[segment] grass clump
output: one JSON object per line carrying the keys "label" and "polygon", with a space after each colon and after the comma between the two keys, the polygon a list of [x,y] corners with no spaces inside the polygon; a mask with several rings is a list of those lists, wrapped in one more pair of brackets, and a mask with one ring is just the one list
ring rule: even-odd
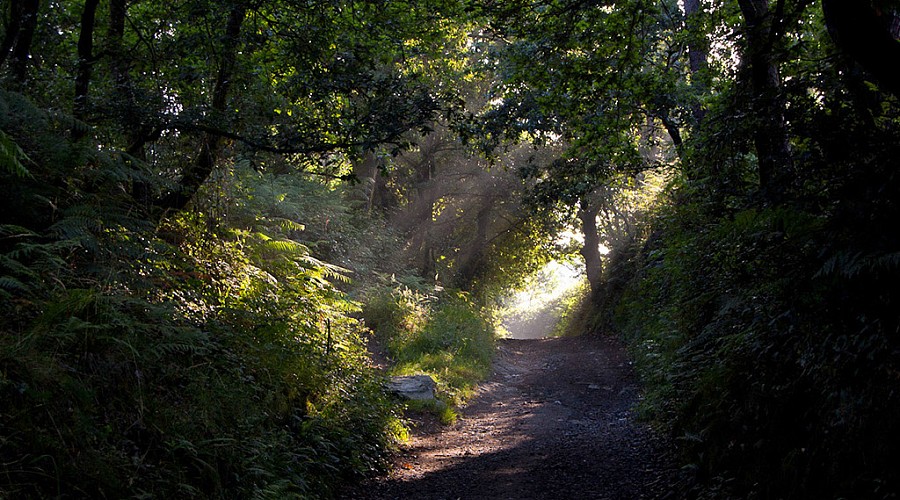
{"label": "grass clump", "polygon": [[466,294],[457,292],[444,292],[433,294],[399,283],[377,289],[364,308],[365,323],[376,332],[376,337],[384,347],[391,362],[390,375],[428,374],[437,382],[438,401],[429,409],[447,423],[455,420],[454,406],[458,406],[473,394],[476,383],[487,377],[490,372],[495,344],[495,329],[483,312]]}

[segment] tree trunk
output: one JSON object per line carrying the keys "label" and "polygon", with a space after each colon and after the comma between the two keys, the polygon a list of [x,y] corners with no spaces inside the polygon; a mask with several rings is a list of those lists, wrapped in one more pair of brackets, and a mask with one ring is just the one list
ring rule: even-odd
{"label": "tree trunk", "polygon": [[[198,156],[190,167],[186,169],[179,183],[179,189],[171,193],[161,200],[159,204],[162,208],[181,210],[187,205],[211,174],[217,161],[222,140],[220,136],[208,132],[202,139]],[[236,63],[241,27],[246,15],[247,7],[242,1],[233,6],[229,14],[225,29],[223,40],[222,58],[213,91],[211,110],[215,113],[224,113]]]}
{"label": "tree trunk", "polygon": [[[700,16],[702,12],[700,6],[700,0],[684,0],[685,30],[689,36],[688,51],[688,59],[691,78],[691,85],[698,96],[707,92],[709,87],[708,80],[708,45],[705,32],[700,25]],[[661,109],[656,116],[662,123],[672,142],[678,156],[683,156],[683,137],[678,123],[670,117],[670,109]],[[693,126],[699,126],[705,116],[705,111],[698,101],[691,107],[691,112],[694,122]],[[692,173],[688,169],[688,174]]]}
{"label": "tree trunk", "polygon": [[39,11],[39,0],[13,0],[11,8],[11,22],[0,48],[0,66],[9,58],[9,64],[15,81],[20,85],[24,86],[27,79],[27,71],[29,63],[31,46],[36,29]]}
{"label": "tree trunk", "polygon": [[600,238],[596,219],[599,211],[599,204],[595,204],[586,199],[582,199],[580,208],[577,215],[581,222],[584,242],[580,252],[584,259],[586,272],[592,295],[596,298],[600,294],[602,275],[602,257],[599,250],[600,242]]}
{"label": "tree trunk", "polygon": [[[690,41],[688,48],[689,67],[692,79],[691,83],[697,93],[702,94],[708,91],[708,43],[705,32],[700,25],[700,17],[702,13],[700,0],[684,0],[684,10],[686,18],[686,27],[690,35]],[[697,124],[703,121],[706,112],[698,102],[692,106],[692,115]]]}
{"label": "tree trunk", "polygon": [[368,213],[372,212],[376,189],[376,179],[378,175],[378,159],[374,152],[370,151],[365,151],[361,157],[357,157],[352,160],[352,172],[357,182],[350,194],[351,200],[357,204]]}
{"label": "tree trunk", "polygon": [[[109,19],[107,33],[106,50],[109,54],[109,63],[114,85],[114,90],[118,103],[118,119],[123,133],[126,153],[141,160],[146,160],[145,146],[154,132],[152,127],[143,119],[141,106],[136,102],[135,92],[130,73],[130,63],[123,46],[123,41],[127,11],[126,0],[109,0]],[[140,180],[134,180],[131,187],[131,197],[146,207],[150,207],[154,201],[150,183]]]}
{"label": "tree trunk", "polygon": [[778,36],[777,29],[784,0],[779,0],[775,13],[769,10],[769,0],[739,0],[740,9],[745,19],[746,59],[749,66],[749,82],[753,94],[751,107],[757,119],[754,129],[754,143],[757,154],[760,188],[766,202],[775,205],[783,203],[788,187],[793,181],[793,169],[783,102],[780,93],[780,77],[773,55],[773,47]]}
{"label": "tree trunk", "polygon": [[465,253],[460,258],[460,264],[455,281],[462,290],[472,291],[474,282],[478,279],[484,264],[485,252],[489,244],[488,236],[493,208],[492,198],[484,199],[476,215],[476,228],[475,235]]}
{"label": "tree trunk", "polygon": [[433,224],[435,197],[435,189],[433,182],[435,171],[435,157],[439,139],[434,135],[429,135],[424,138],[420,146],[421,156],[420,161],[415,165],[414,178],[416,197],[415,204],[416,208],[414,218],[408,222],[413,224],[412,229],[420,239],[419,252],[418,258],[420,262],[419,269],[423,277],[430,278],[434,276],[436,271],[435,265],[434,222]]}
{"label": "tree trunk", "polygon": [[106,50],[109,54],[110,68],[119,107],[119,121],[125,136],[125,150],[128,154],[143,160],[146,156],[144,150],[147,143],[158,138],[160,133],[146,118],[147,108],[137,102],[135,90],[131,74],[131,60],[126,54],[123,45],[124,30],[127,11],[126,0],[111,0],[109,6],[109,23],[107,32],[108,36]]}
{"label": "tree trunk", "polygon": [[20,30],[22,19],[22,3],[13,0],[10,5],[10,20],[5,32],[3,40],[0,44],[0,68],[4,64],[14,44]]}
{"label": "tree trunk", "polygon": [[[86,113],[92,67],[94,63],[93,48],[93,36],[97,7],[100,0],[86,0],[81,19],[81,29],[77,46],[78,65],[75,83],[75,89],[73,107],[73,117],[77,120],[84,120]],[[76,141],[85,135],[83,127],[76,123],[72,128],[72,139]]]}
{"label": "tree trunk", "polygon": [[839,47],[863,67],[868,73],[872,75],[883,88],[900,98],[900,43],[898,39],[900,33],[895,29],[892,33],[892,27],[900,26],[897,18],[899,13],[893,10],[877,11],[867,4],[858,0],[823,0],[822,6],[828,31]]}
{"label": "tree trunk", "polygon": [[659,118],[671,139],[676,152],[681,157],[683,153],[683,140],[679,126],[669,115],[668,110],[663,110],[659,112],[657,117]]}

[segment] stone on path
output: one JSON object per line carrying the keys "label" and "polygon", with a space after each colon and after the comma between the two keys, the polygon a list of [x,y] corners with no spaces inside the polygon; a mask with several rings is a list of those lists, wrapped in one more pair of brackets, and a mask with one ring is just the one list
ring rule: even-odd
{"label": "stone on path", "polygon": [[392,377],[388,384],[388,390],[392,393],[404,399],[417,400],[431,400],[435,399],[434,391],[436,386],[435,382],[429,375],[415,375],[411,376],[398,376]]}

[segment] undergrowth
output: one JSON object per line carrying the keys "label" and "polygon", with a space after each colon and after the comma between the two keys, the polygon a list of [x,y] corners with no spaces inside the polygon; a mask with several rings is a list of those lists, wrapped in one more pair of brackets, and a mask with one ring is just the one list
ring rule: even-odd
{"label": "undergrowth", "polygon": [[[681,171],[651,222],[643,245],[622,257],[618,280],[627,284],[605,306],[629,344],[645,386],[644,414],[678,438],[686,470],[694,471],[695,488],[684,495],[714,498],[802,499],[815,498],[887,499],[900,497],[900,483],[893,463],[900,446],[900,394],[897,389],[900,378],[900,238],[893,228],[900,217],[900,179],[895,168],[900,134],[896,96],[877,94],[878,109],[860,106],[858,98],[876,97],[876,91],[855,89],[843,66],[804,66],[783,88],[791,159],[778,197],[759,176],[762,160],[748,127],[757,126],[746,119],[755,97],[743,88],[723,89],[682,157]],[[810,62],[834,47],[810,45]],[[823,101],[811,103],[810,88],[822,89]]]}
{"label": "undergrowth", "polygon": [[[3,305],[6,321],[0,341],[0,377],[3,480],[1,496],[126,496],[139,493],[155,496],[328,496],[339,480],[369,473],[380,464],[396,426],[378,376],[369,367],[359,325],[345,314],[354,308],[323,279],[332,271],[308,259],[302,248],[286,241],[276,246],[272,238],[240,231],[219,239],[185,239],[180,248],[165,247],[144,270],[148,275],[125,283],[72,281],[59,278],[65,268],[16,277],[28,289],[6,290]],[[5,233],[23,237],[3,258],[5,271],[37,258],[61,264],[57,243],[31,243],[26,234],[4,226]],[[186,237],[199,228],[197,222],[182,220],[168,228]]]}
{"label": "undergrowth", "polygon": [[657,220],[656,233],[633,262],[636,273],[618,304],[616,322],[629,343],[645,385],[644,414],[671,431],[679,441],[687,463],[700,483],[700,496],[712,498],[891,498],[898,486],[889,462],[900,444],[900,428],[890,416],[900,411],[900,400],[897,396],[897,315],[891,312],[898,298],[889,285],[897,276],[896,255],[870,248],[825,216],[794,208],[740,209],[698,220],[698,206],[675,206]]}
{"label": "undergrowth", "polygon": [[494,349],[495,330],[482,311],[466,294],[452,291],[430,292],[413,283],[406,285],[395,280],[370,290],[363,313],[366,324],[375,332],[376,337],[386,350],[391,362],[389,373],[393,375],[428,374],[437,381],[437,393],[439,401],[430,408],[446,422],[455,420],[454,408],[472,396],[476,383],[489,376]]}
{"label": "undergrowth", "polygon": [[127,186],[143,183],[162,192],[166,183],[148,178],[135,159],[70,143],[54,121],[19,95],[2,94],[0,173],[4,222],[0,226],[0,449],[0,498],[330,498],[347,482],[383,469],[387,453],[404,431],[383,388],[383,377],[372,367],[365,346],[366,329],[354,317],[360,307],[336,286],[345,286],[350,272],[314,256],[319,235],[304,228],[299,200],[331,190],[327,185],[298,178],[277,181],[239,165],[204,189],[189,210],[151,218],[128,198]]}

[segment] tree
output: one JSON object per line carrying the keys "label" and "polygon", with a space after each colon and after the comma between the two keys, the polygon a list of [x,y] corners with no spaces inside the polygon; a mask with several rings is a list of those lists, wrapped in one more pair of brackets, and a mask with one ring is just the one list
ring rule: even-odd
{"label": "tree", "polygon": [[0,50],[0,69],[8,59],[11,71],[15,82],[24,87],[26,80],[32,42],[37,26],[40,4],[39,0],[22,0],[10,2],[9,20]]}
{"label": "tree", "polygon": [[[99,0],[86,0],[81,17],[81,27],[77,47],[78,64],[75,80],[74,101],[72,107],[74,120],[83,120],[85,117],[92,70],[95,60],[93,48],[94,28]],[[84,137],[80,127],[75,126],[72,132],[74,141]]]}
{"label": "tree", "polygon": [[597,219],[600,209],[600,202],[591,196],[584,196],[580,202],[577,215],[581,225],[584,242],[581,247],[580,252],[584,260],[587,279],[593,296],[598,297],[602,289],[602,282],[603,264],[600,252],[600,235],[597,225]]}
{"label": "tree", "polygon": [[900,95],[900,78],[895,71],[890,69],[900,64],[900,27],[898,5],[894,2],[850,2],[846,0],[823,0],[822,7],[829,31],[836,43],[871,74],[887,90],[895,95]]}
{"label": "tree", "polygon": [[746,56],[752,97],[752,109],[758,121],[754,129],[754,139],[757,155],[760,187],[769,202],[775,204],[783,202],[786,192],[794,180],[792,159],[784,114],[784,105],[780,96],[780,75],[774,51],[783,33],[784,13],[784,1],[779,1],[775,9],[770,9],[768,0],[740,0],[739,4],[745,21]]}
{"label": "tree", "polygon": [[[221,38],[223,42],[218,63],[219,67],[212,90],[212,96],[209,108],[210,113],[215,116],[225,116],[226,107],[235,73],[242,27],[247,14],[247,5],[241,0],[237,0],[231,5]],[[183,209],[209,177],[216,165],[223,137],[218,132],[206,132],[202,138],[199,152],[195,160],[183,172],[177,188],[157,203],[166,209]]]}

